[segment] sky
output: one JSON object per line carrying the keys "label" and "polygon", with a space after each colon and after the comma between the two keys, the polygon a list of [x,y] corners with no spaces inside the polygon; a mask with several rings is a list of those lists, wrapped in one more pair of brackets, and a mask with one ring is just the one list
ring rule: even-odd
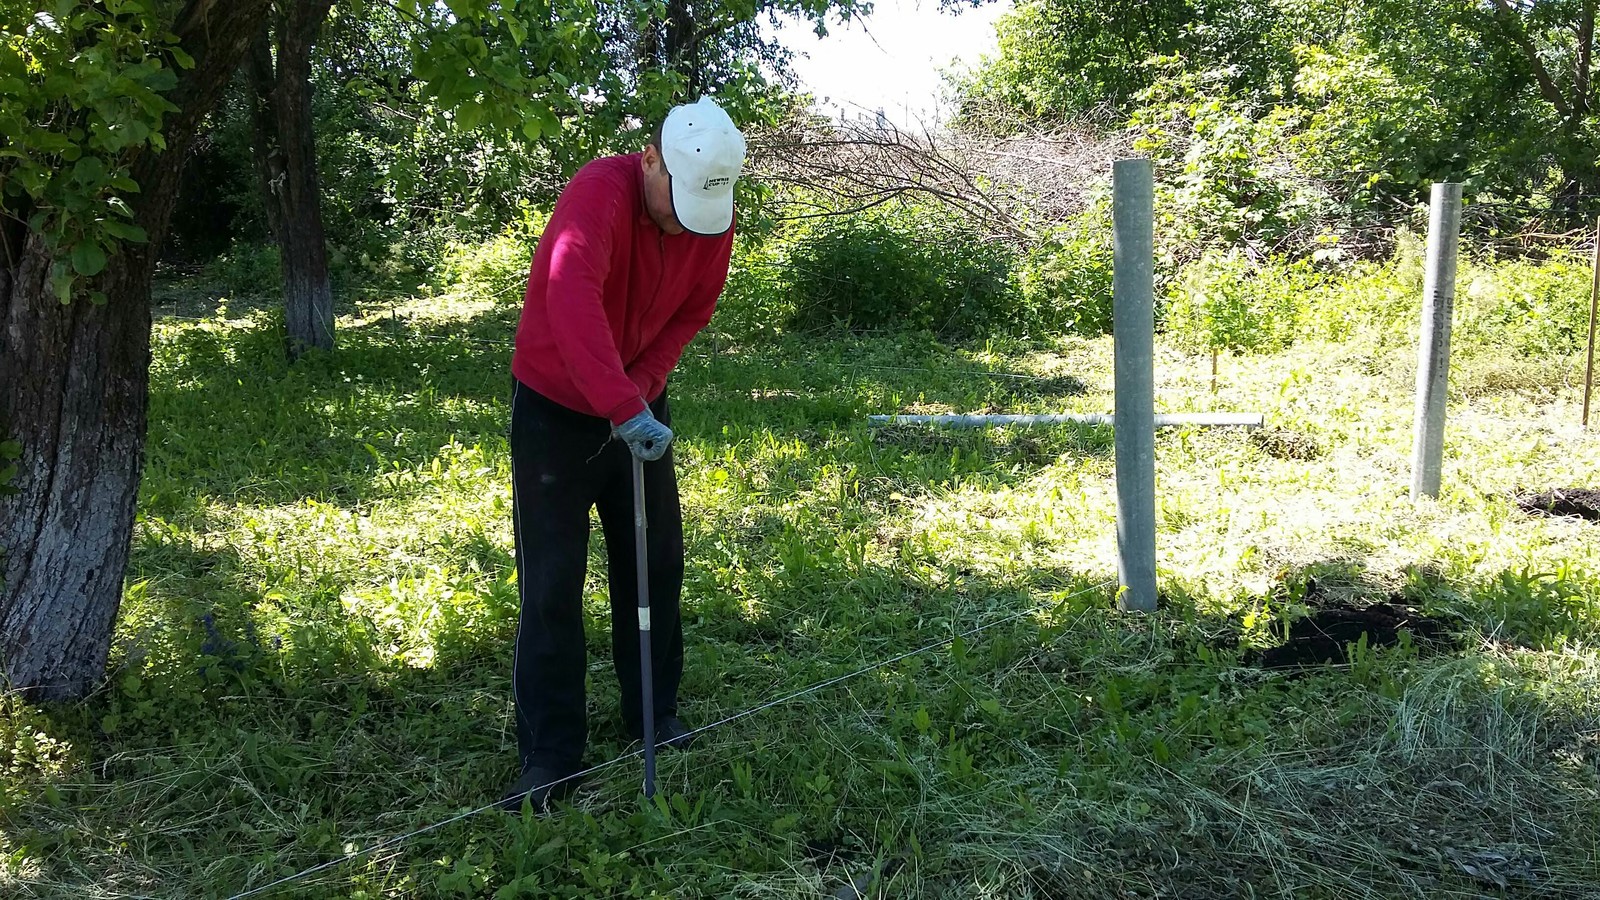
{"label": "sky", "polygon": [[829,36],[819,40],[805,23],[788,24],[776,31],[781,42],[796,54],[793,66],[803,85],[833,117],[842,109],[851,115],[861,111],[874,113],[881,108],[887,117],[901,126],[932,119],[937,108],[941,82],[939,71],[953,63],[975,66],[981,55],[995,53],[994,21],[1013,6],[1012,0],[1005,0],[953,14],[939,12],[937,0],[876,0],[874,12],[863,21],[844,26],[831,23]]}

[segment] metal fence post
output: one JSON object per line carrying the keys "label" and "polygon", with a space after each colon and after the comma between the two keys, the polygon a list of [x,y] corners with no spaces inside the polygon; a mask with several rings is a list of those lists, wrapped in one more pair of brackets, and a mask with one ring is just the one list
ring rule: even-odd
{"label": "metal fence post", "polygon": [[1156,608],[1154,442],[1153,299],[1153,167],[1149,159],[1125,159],[1114,162],[1113,177],[1114,260],[1113,293],[1115,457],[1118,506],[1117,526],[1122,607],[1127,610],[1151,611]]}
{"label": "metal fence post", "polygon": [[1441,483],[1449,365],[1451,323],[1454,299],[1462,205],[1462,185],[1454,183],[1435,183],[1432,190],[1416,393],[1412,501],[1437,497]]}

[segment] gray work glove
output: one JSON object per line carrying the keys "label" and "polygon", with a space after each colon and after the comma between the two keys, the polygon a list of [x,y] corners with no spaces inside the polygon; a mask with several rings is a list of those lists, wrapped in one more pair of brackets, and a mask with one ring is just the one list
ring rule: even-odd
{"label": "gray work glove", "polygon": [[669,428],[654,417],[647,406],[644,410],[620,425],[613,427],[613,435],[625,441],[633,455],[644,461],[657,461],[666,453],[674,434]]}

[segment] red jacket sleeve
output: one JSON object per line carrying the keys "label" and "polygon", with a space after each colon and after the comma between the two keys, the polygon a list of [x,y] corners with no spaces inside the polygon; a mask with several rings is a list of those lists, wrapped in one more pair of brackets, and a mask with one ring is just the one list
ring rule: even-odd
{"label": "red jacket sleeve", "polygon": [[619,425],[645,408],[644,398],[624,369],[603,305],[604,282],[609,271],[616,232],[627,212],[614,191],[598,177],[578,178],[562,193],[543,239],[553,241],[550,257],[547,296],[548,323],[563,361],[575,385],[595,411]]}
{"label": "red jacket sleeve", "polygon": [[678,363],[686,346],[709,322],[727,279],[732,249],[732,233],[730,229],[719,252],[710,264],[707,273],[649,346],[643,350],[628,368],[628,374],[642,396],[652,402],[664,390],[667,378]]}

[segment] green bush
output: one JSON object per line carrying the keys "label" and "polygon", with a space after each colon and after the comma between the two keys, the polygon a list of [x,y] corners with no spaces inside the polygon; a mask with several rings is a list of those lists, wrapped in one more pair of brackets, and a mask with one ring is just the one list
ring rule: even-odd
{"label": "green bush", "polygon": [[1238,354],[1278,351],[1294,343],[1313,293],[1326,281],[1307,261],[1268,260],[1259,264],[1235,250],[1226,252],[1209,251],[1185,267],[1176,279],[1164,313],[1165,333],[1182,348],[1193,351],[1226,351]]}
{"label": "green bush", "polygon": [[964,339],[1015,329],[1022,324],[1010,283],[1015,252],[951,221],[948,211],[883,210],[823,220],[799,236],[790,247],[786,288],[793,306],[790,325],[805,331],[838,324],[859,331],[883,329],[925,330],[947,338]]}
{"label": "green bush", "polygon": [[[1453,352],[1470,354],[1484,349],[1531,356],[1563,355],[1580,351],[1587,337],[1587,319],[1591,269],[1583,254],[1568,254],[1544,261],[1460,259],[1452,331]],[[1307,293],[1300,326],[1302,336],[1336,342],[1359,339],[1375,348],[1414,345],[1419,333],[1424,277],[1424,245],[1418,237],[1402,233],[1389,261],[1354,265],[1334,280],[1318,285]]]}
{"label": "green bush", "polygon": [[1416,340],[1420,314],[1425,248],[1420,240],[1405,231],[1398,235],[1394,254],[1384,262],[1362,262],[1347,267],[1339,276],[1318,287],[1307,299],[1300,327],[1302,337],[1333,342],[1344,342],[1359,338],[1375,349],[1392,347]]}
{"label": "green bush", "polygon": [[1021,259],[1016,277],[1020,300],[1019,317],[1026,330],[1036,333],[1044,331],[1092,336],[1110,333],[1112,321],[1112,267],[1113,257],[1108,206],[1098,204],[1076,219],[1058,228],[1028,250]]}
{"label": "green bush", "polygon": [[513,221],[487,241],[446,240],[430,270],[430,283],[434,292],[473,299],[502,301],[512,303],[520,301],[525,292],[531,259],[548,216],[524,204],[520,218]]}
{"label": "green bush", "polygon": [[1564,355],[1582,350],[1587,338],[1591,270],[1589,261],[1580,254],[1569,254],[1541,262],[1519,260],[1490,265],[1465,265],[1459,276],[1453,337],[1464,346],[1499,348],[1530,356]]}
{"label": "green bush", "polygon": [[270,242],[264,244],[236,242],[228,252],[216,258],[208,267],[210,276],[232,297],[273,297],[282,295],[282,276],[279,251],[276,245]]}
{"label": "green bush", "polygon": [[1143,106],[1130,118],[1138,149],[1151,155],[1156,171],[1156,232],[1158,264],[1170,271],[1190,262],[1204,250],[1248,247],[1255,255],[1336,255],[1337,238],[1348,212],[1320,179],[1311,176],[1302,159],[1289,151],[1298,120],[1293,108],[1264,107],[1254,100],[1237,96],[1229,89],[1233,74],[1225,70],[1185,72],[1179,59],[1160,61],[1169,73],[1141,95]]}
{"label": "green bush", "polygon": [[793,317],[792,293],[788,288],[788,272],[784,243],[744,231],[737,237],[728,277],[710,328],[735,340],[760,340],[774,338]]}

